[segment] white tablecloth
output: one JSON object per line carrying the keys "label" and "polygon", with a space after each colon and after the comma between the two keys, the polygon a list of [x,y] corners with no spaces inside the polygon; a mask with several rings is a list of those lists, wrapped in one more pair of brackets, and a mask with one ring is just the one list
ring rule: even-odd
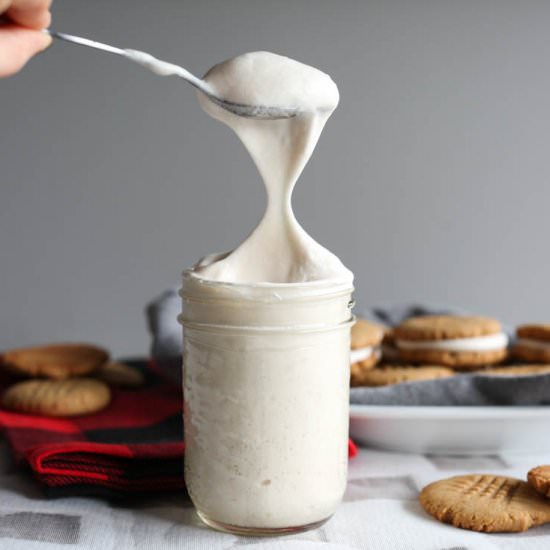
{"label": "white tablecloth", "polygon": [[350,463],[348,488],[343,503],[330,521],[317,530],[291,536],[267,539],[238,537],[213,531],[202,525],[196,516],[190,503],[183,495],[151,499],[136,499],[128,503],[111,503],[95,498],[66,498],[55,500],[46,499],[30,476],[14,469],[7,457],[6,449],[1,448],[0,457],[0,550],[98,549],[103,550],[159,550],[188,549],[192,550],[229,549],[244,546],[260,549],[321,550],[358,548],[372,550],[479,550],[513,549],[550,550],[550,525],[535,528],[522,534],[482,534],[461,530],[439,523],[424,513],[417,500],[418,490],[430,481],[462,473],[489,472],[524,478],[528,469],[534,465],[550,462],[549,455],[510,455],[479,457],[436,457],[390,453],[364,448]]}

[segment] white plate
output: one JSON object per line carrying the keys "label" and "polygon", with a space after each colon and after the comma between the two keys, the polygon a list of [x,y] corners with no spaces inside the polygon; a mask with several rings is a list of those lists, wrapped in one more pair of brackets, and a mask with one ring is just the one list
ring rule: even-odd
{"label": "white plate", "polygon": [[462,407],[380,406],[350,405],[350,437],[357,443],[394,451],[418,453],[465,455],[495,454],[501,452],[550,452],[550,407]]}

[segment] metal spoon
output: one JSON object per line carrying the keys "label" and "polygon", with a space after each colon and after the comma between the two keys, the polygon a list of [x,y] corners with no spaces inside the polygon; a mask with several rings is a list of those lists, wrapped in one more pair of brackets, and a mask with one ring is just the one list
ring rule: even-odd
{"label": "metal spoon", "polygon": [[85,38],[58,32],[48,29],[43,30],[54,38],[120,55],[145,67],[157,74],[165,76],[174,75],[182,78],[206,95],[211,102],[238,116],[249,118],[265,120],[288,119],[296,116],[300,111],[296,108],[290,108],[262,105],[250,105],[233,102],[219,96],[207,82],[195,76],[184,68],[177,65],[160,60],[145,52],[119,48]]}

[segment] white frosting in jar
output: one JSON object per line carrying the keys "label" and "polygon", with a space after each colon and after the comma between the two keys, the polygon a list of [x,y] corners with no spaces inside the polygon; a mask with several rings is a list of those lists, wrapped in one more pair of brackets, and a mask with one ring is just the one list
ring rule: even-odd
{"label": "white frosting in jar", "polygon": [[550,342],[543,341],[530,339],[526,338],[517,338],[515,341],[515,345],[516,345],[536,350],[550,351]]}
{"label": "white frosting in jar", "polygon": [[240,117],[221,108],[199,92],[198,96],[201,106],[208,114],[232,128],[241,140],[258,168],[267,192],[267,208],[260,223],[243,243],[231,252],[207,256],[194,267],[195,274],[201,278],[219,281],[242,283],[294,283],[327,280],[352,281],[353,275],[337,257],[310,237],[297,221],[291,208],[291,197],[294,185],[311,155],[327,120],[338,104],[339,96],[337,87],[328,75],[314,68],[285,57],[267,52],[255,52],[242,55],[215,66],[206,74],[205,79],[219,96],[237,103],[298,108],[300,114],[292,118],[277,120],[258,120]]}
{"label": "white frosting in jar", "polygon": [[424,341],[416,341],[396,340],[397,347],[401,349],[418,350],[430,349],[431,350],[458,351],[494,351],[499,350],[507,346],[508,342],[508,337],[504,332],[490,335],[470,338],[452,339]]}

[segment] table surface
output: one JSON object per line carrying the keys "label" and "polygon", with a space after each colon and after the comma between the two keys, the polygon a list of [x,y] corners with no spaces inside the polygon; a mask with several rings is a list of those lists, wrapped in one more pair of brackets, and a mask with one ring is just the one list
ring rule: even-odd
{"label": "table surface", "polygon": [[47,500],[29,474],[18,471],[11,465],[6,447],[0,449],[0,550],[92,549],[117,550],[227,549],[248,546],[264,549],[317,549],[321,550],[358,548],[372,550],[479,550],[513,549],[550,550],[550,524],[519,534],[481,534],[458,529],[439,523],[424,513],[417,500],[418,490],[433,480],[465,473],[494,473],[524,478],[528,469],[535,465],[550,462],[548,455],[499,455],[476,457],[429,456],[392,453],[371,449],[361,449],[358,456],[351,460],[347,490],[343,503],[331,520],[317,530],[296,535],[274,538],[248,538],[219,533],[205,527],[198,519],[189,501],[184,495],[135,499],[131,502],[115,503],[95,498],[76,497]]}

